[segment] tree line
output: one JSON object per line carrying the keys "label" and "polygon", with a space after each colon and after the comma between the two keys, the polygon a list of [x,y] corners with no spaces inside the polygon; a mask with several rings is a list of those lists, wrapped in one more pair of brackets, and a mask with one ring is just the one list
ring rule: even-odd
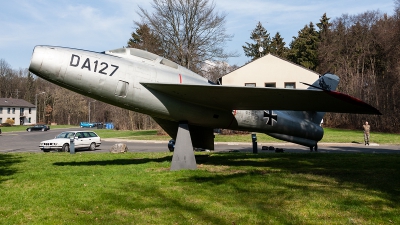
{"label": "tree line", "polygon": [[56,85],[36,76],[28,71],[28,69],[22,69],[14,70],[4,59],[0,59],[0,98],[16,98],[23,99],[35,105],[35,98],[37,101],[38,122],[48,124],[55,123],[60,124],[77,125],[81,122],[90,120],[92,122],[113,122],[116,129],[128,130],[147,129],[161,129],[153,121],[150,117],[124,109],[107,104],[76,93]]}
{"label": "tree line", "polygon": [[[324,118],[324,124],[330,127],[360,129],[363,122],[368,121],[375,131],[399,132],[399,108],[400,100],[397,96],[400,90],[400,69],[399,65],[400,57],[400,0],[395,0],[396,6],[394,10],[394,15],[390,16],[377,11],[369,11],[356,15],[345,14],[332,20],[324,14],[316,25],[311,22],[302,28],[290,43],[289,47],[285,47],[285,42],[278,32],[272,39],[265,28],[259,22],[251,34],[251,38],[254,43],[247,43],[243,47],[246,56],[251,57],[251,61],[270,53],[314,71],[321,74],[332,73],[340,77],[338,91],[358,98],[372,105],[381,111],[383,115],[379,116],[373,115],[328,113]],[[263,47],[261,52],[259,47]]]}
{"label": "tree line", "polygon": [[[375,11],[370,11],[357,15],[346,14],[332,20],[324,13],[316,25],[312,21],[303,27],[287,46],[279,31],[272,37],[259,21],[249,38],[255,43],[246,43],[243,47],[245,55],[251,58],[250,62],[270,53],[319,73],[334,73],[342,79],[337,90],[372,104],[382,112],[383,116],[375,116],[355,114],[342,114],[328,113],[323,120],[326,126],[358,129],[363,121],[368,120],[375,131],[399,132],[398,123],[398,105],[400,100],[396,97],[399,87],[400,68],[398,64],[400,57],[398,49],[400,45],[400,0],[396,0],[395,13],[391,16]],[[154,11],[151,13],[140,7],[138,13],[143,20],[133,22],[136,26],[125,46],[142,49],[162,56],[190,69],[214,82],[237,67],[223,63],[227,58],[237,56],[237,52],[225,52],[225,44],[233,37],[225,32],[225,15],[216,11],[214,3],[207,0],[197,0],[189,1],[179,0],[165,1],[153,0],[152,7]],[[0,97],[22,98],[33,104],[37,96],[39,121],[47,123],[71,124],[78,125],[80,121],[87,121],[89,117],[95,122],[113,122],[117,129],[153,129],[159,127],[150,117],[88,98],[57,86],[33,75],[26,69],[15,70],[4,60],[0,58]]]}

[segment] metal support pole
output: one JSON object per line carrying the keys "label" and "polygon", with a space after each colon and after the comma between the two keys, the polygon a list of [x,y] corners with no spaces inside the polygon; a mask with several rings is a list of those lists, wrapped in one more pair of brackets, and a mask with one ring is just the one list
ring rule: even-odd
{"label": "metal support pole", "polygon": [[185,169],[196,170],[197,166],[192,143],[191,139],[191,135],[189,131],[189,125],[185,122],[180,122],[179,125],[176,141],[175,147],[170,169],[171,171]]}
{"label": "metal support pole", "polygon": [[70,140],[70,154],[75,154],[75,150],[74,141],[75,140],[74,137],[71,137]]}
{"label": "metal support pole", "polygon": [[44,94],[46,92],[43,92],[35,94],[35,106],[36,110],[35,108],[36,112],[35,123],[39,122],[37,121],[38,119],[38,113],[37,100],[37,96],[41,94]]}
{"label": "metal support pole", "polygon": [[257,142],[257,138],[255,133],[254,133],[250,136],[252,137],[253,149],[253,153],[256,154],[258,153]]}
{"label": "metal support pole", "polygon": [[90,124],[91,118],[91,102],[96,102],[96,100],[92,101],[89,101],[89,110],[88,115],[89,113],[88,117],[88,121]]}

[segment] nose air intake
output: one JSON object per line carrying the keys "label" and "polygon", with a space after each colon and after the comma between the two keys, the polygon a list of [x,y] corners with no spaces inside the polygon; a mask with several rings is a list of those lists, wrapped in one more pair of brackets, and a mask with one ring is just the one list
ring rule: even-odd
{"label": "nose air intake", "polygon": [[36,46],[34,49],[30,64],[29,71],[45,79],[54,80],[58,78],[63,60],[65,51],[57,47],[45,46]]}
{"label": "nose air intake", "polygon": [[45,52],[46,52],[44,47],[42,46],[36,46],[33,51],[30,63],[29,70],[30,71],[35,74],[39,73],[40,71],[44,56],[45,56]]}

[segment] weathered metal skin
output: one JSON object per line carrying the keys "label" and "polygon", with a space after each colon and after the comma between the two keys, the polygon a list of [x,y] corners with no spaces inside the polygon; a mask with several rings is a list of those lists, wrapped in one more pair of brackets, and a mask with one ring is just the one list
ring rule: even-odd
{"label": "weathered metal skin", "polygon": [[[314,146],[323,137],[323,129],[318,125],[324,113],[310,112],[301,112],[270,110],[243,110],[221,109],[217,107],[209,107],[181,100],[164,93],[145,87],[143,83],[191,84],[202,85],[211,85],[208,80],[159,56],[137,49],[118,49],[101,53],[68,48],[48,46],[36,46],[33,52],[29,70],[40,77],[63,87],[98,100],[131,110],[152,116],[166,129],[176,126],[180,121],[185,121],[190,125],[198,126],[198,140],[193,139],[195,143],[205,142],[210,143],[210,134],[202,136],[203,128],[224,128],[266,133],[276,138],[308,146]],[[173,130],[168,133],[172,136],[176,134]],[[214,148],[209,143],[207,148]]]}
{"label": "weathered metal skin", "polygon": [[[192,72],[183,68],[177,69],[170,69],[149,60],[133,58],[129,60],[111,55],[66,48],[46,46],[37,46],[34,50],[29,70],[33,73],[49,81],[76,92],[123,108],[150,115],[154,117],[175,121],[188,121],[192,124],[200,125],[208,127],[227,127],[233,119],[233,114],[229,111],[224,111],[203,107],[178,100],[157,92],[149,90],[143,87],[139,82],[153,82],[201,84],[209,85],[207,80],[199,76],[193,76]],[[118,95],[117,90],[119,82],[126,82],[126,95],[122,96]],[[116,67],[108,69],[111,64],[119,67],[111,77],[110,75]],[[100,73],[98,72],[104,68],[106,64],[101,65],[101,63],[107,63],[108,67]],[[219,118],[214,118],[216,114]]]}

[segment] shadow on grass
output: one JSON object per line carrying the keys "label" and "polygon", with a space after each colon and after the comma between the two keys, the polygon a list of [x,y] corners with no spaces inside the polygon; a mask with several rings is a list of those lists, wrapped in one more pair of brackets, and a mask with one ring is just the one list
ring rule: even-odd
{"label": "shadow on grass", "polygon": [[110,165],[124,165],[139,164],[143,164],[151,162],[159,162],[172,161],[172,156],[164,156],[166,157],[156,158],[141,158],[123,159],[103,160],[93,161],[73,162],[56,162],[52,165],[61,166],[95,166],[99,165],[103,166]]}
{"label": "shadow on grass", "polygon": [[22,162],[22,158],[14,154],[0,154],[0,183],[1,183],[9,179],[8,177],[16,173],[17,171],[17,170],[12,168],[12,167],[14,164]]}
{"label": "shadow on grass", "polygon": [[[116,193],[116,192],[106,190],[100,194],[99,198],[102,199],[104,204],[113,205],[119,207],[123,206],[124,208],[139,214],[136,219],[138,221],[130,221],[131,223],[146,224],[227,224],[225,217],[206,209],[201,203],[200,205],[193,203],[199,200],[193,198],[192,193],[188,193],[188,191],[180,189],[181,191],[172,190],[167,192],[158,186],[150,184],[139,184],[132,182],[119,187],[120,191]],[[118,217],[112,220],[115,224],[122,224],[127,222]],[[198,190],[197,194],[201,193],[207,196],[205,193],[214,192],[214,190],[201,189],[203,190]],[[164,211],[161,216],[157,213],[157,216],[154,216],[154,212]],[[141,216],[141,210],[150,216]],[[177,187],[182,188],[182,184],[180,181]],[[206,200],[202,199],[199,199],[200,202]],[[197,190],[192,187],[191,189],[195,191]],[[184,196],[181,192],[186,193]],[[135,194],[131,195],[133,191]]]}
{"label": "shadow on grass", "polygon": [[[180,183],[205,183],[210,185],[210,187],[228,184],[236,180],[255,177],[266,177],[271,173],[294,174],[315,175],[311,178],[305,178],[306,182],[313,182],[319,177],[326,177],[335,179],[339,188],[342,184],[346,187],[351,187],[355,188],[360,187],[369,190],[373,193],[376,191],[382,193],[380,197],[389,200],[394,208],[400,207],[400,179],[397,178],[400,173],[400,154],[365,154],[359,153],[337,154],[333,153],[325,154],[299,154],[295,153],[273,154],[229,153],[206,153],[202,154],[196,154],[196,161],[200,168],[209,169],[217,171],[208,173],[199,172],[189,173],[188,177],[176,180]],[[160,163],[172,160],[172,156],[162,156],[164,157],[101,160],[78,162],[57,162],[53,165],[60,166],[128,165],[143,164],[151,162],[156,162]],[[169,202],[177,208],[187,208],[190,210],[191,205],[187,205],[173,199],[168,199]],[[314,190],[312,186],[301,186],[292,188],[304,190]],[[221,222],[218,218],[210,219],[210,222],[215,223]],[[218,172],[220,166],[223,166],[222,172]],[[316,188],[315,191],[323,191]],[[237,191],[247,191],[241,189]],[[197,210],[194,206],[193,211]],[[127,196],[129,192],[127,189]],[[154,196],[154,190],[152,196]]]}
{"label": "shadow on grass", "polygon": [[194,176],[186,181],[197,182],[210,182],[218,184],[227,180],[238,176],[257,175],[262,175],[270,173],[276,173],[277,170],[284,173],[301,174],[309,174],[329,177],[333,178],[340,183],[347,183],[358,184],[372,190],[379,191],[388,194],[388,199],[400,207],[400,179],[398,179],[400,172],[400,154],[308,154],[262,154],[214,153],[209,155],[197,156],[197,163],[200,164],[217,166],[221,165],[235,167],[253,167],[254,169],[245,170],[237,175],[227,175],[225,179],[223,175],[213,176]]}
{"label": "shadow on grass", "polygon": [[[345,212],[350,208],[353,213],[358,206],[368,203],[372,204],[375,209],[383,209],[388,208],[395,209],[400,207],[400,182],[397,178],[400,171],[400,155],[375,154],[257,154],[231,153],[210,153],[212,154],[196,155],[197,163],[201,171],[177,172],[176,176],[171,176],[171,189],[166,189],[151,182],[130,182],[118,187],[119,192],[105,190],[100,197],[105,204],[120,206],[136,212],[157,212],[161,210],[165,211],[163,219],[170,222],[189,215],[204,224],[227,224],[230,211],[221,210],[222,215],[208,210],[206,205],[211,201],[213,205],[218,204],[229,207],[237,205],[244,209],[242,217],[234,215],[236,220],[232,219],[232,223],[247,224],[250,217],[257,217],[258,221],[266,221],[270,218],[274,218],[276,224],[292,224],[296,223],[307,224],[307,220],[287,208],[279,209],[281,205],[290,208],[288,204],[291,200],[308,202],[307,197],[296,198],[292,195],[307,195],[307,193],[320,193],[322,197],[326,195],[343,196],[343,189],[358,189],[363,193],[365,188],[368,195],[376,195],[390,201],[382,201],[366,202],[365,198],[361,199],[344,197],[339,197],[337,201],[330,203],[338,208],[335,210]],[[304,174],[304,176],[286,179],[287,174]],[[282,174],[282,179],[276,179],[279,175],[270,180],[268,174]],[[230,194],[235,195],[235,199],[224,200],[223,196],[229,196]],[[335,178],[334,184],[322,177]],[[272,182],[272,186],[278,188],[274,190],[269,188],[268,182]],[[386,213],[377,213],[380,217]],[[391,220],[393,215],[387,215]],[[308,182],[315,184],[308,186]],[[216,196],[214,192],[221,193]]]}

